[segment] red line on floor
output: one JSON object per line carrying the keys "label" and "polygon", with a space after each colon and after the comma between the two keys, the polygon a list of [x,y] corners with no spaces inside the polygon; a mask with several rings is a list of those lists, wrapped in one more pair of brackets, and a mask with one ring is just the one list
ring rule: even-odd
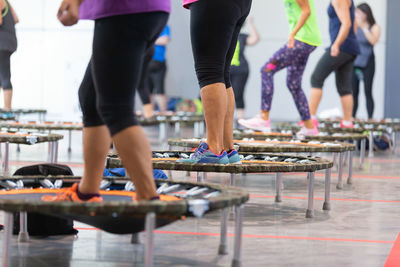
{"label": "red line on floor", "polygon": [[[345,199],[335,198],[331,198],[332,201],[340,201],[359,202],[369,202],[388,203],[400,203],[400,199],[399,201],[395,200],[375,200],[357,199]],[[275,198],[275,196],[257,195],[250,195],[250,198]],[[305,197],[292,197],[284,196],[281,198],[288,199],[297,199],[306,200],[309,198]],[[314,198],[314,200],[324,200],[324,198]]]}
{"label": "red line on floor", "polygon": [[384,267],[396,267],[400,266],[400,233],[394,243],[394,246],[393,246],[391,251],[385,264]]}
{"label": "red line on floor", "polygon": [[[391,244],[395,243],[394,241],[376,240],[351,239],[341,238],[332,238],[312,237],[308,237],[286,236],[260,235],[242,234],[242,237],[247,238],[270,239],[274,239],[297,240],[301,240],[324,241],[347,242],[370,243],[387,244]],[[220,234],[218,233],[191,232],[173,231],[167,231],[157,230],[153,232],[157,234],[181,235],[207,236],[220,236]],[[100,230],[97,228],[75,228],[78,230]],[[228,234],[228,236],[233,237],[235,234]]]}

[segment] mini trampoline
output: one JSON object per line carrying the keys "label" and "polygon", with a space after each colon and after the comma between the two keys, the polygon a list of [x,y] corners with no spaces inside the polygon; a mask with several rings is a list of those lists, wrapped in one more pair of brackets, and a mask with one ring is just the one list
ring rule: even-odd
{"label": "mini trampoline", "polygon": [[11,112],[10,110],[0,109],[0,112],[10,112],[16,115],[17,121],[21,115],[36,114],[38,114],[39,118],[40,121],[44,121],[47,113],[47,110],[43,109],[11,109]]}
{"label": "mini trampoline", "polygon": [[293,138],[293,134],[289,131],[281,131],[271,132],[269,133],[250,130],[246,130],[236,129],[233,132],[234,138],[236,139],[253,138],[257,140],[273,139],[280,140],[289,140]]}
{"label": "mini trampoline", "polygon": [[49,162],[56,163],[58,158],[58,141],[64,138],[63,136],[58,134],[48,134],[34,133],[4,132],[0,132],[0,143],[5,143],[5,149],[3,159],[3,169],[5,174],[7,174],[9,169],[9,144],[28,145],[32,145],[40,143],[49,143],[49,147],[48,158]]}
{"label": "mini trampoline", "polygon": [[[243,159],[242,164],[229,164],[225,165],[217,164],[198,164],[182,163],[176,162],[178,158],[188,158],[194,152],[180,151],[155,151],[153,154],[153,169],[197,172],[197,182],[203,181],[207,172],[212,172],[227,173],[231,174],[231,185],[235,185],[235,174],[258,173],[276,173],[276,193],[275,202],[282,202],[283,173],[290,172],[302,172],[307,173],[308,181],[308,205],[306,213],[306,218],[312,218],[314,215],[314,188],[315,172],[319,170],[325,170],[325,201],[323,207],[324,210],[330,210],[330,188],[332,161],[319,158],[305,157],[289,155],[258,153],[239,153]],[[106,168],[117,168],[122,167],[122,163],[117,155],[108,155]],[[202,171],[203,176],[199,175]]]}
{"label": "mini trampoline", "polygon": [[[309,153],[310,157],[314,153],[333,153],[336,159],[337,154],[339,159],[338,166],[338,181],[337,188],[342,190],[343,186],[342,178],[343,168],[343,161],[345,154],[348,158],[348,176],[347,183],[352,184],[352,176],[353,166],[352,162],[353,156],[353,152],[357,148],[354,144],[339,142],[323,142],[307,140],[289,140],[285,141],[271,140],[267,141],[259,140],[234,140],[234,142],[239,148],[239,152],[254,153]],[[173,146],[190,148],[194,148],[198,146],[202,140],[200,139],[182,139],[177,138],[168,140],[169,148],[171,150]]]}
{"label": "mini trampoline", "polygon": [[1,178],[0,185],[0,209],[5,211],[5,236],[3,240],[3,266],[8,266],[10,259],[10,248],[13,225],[13,213],[20,212],[20,227],[19,242],[26,242],[29,238],[27,231],[27,211],[76,220],[115,234],[133,234],[133,241],[136,233],[146,230],[145,258],[146,266],[152,266],[153,231],[156,227],[160,227],[172,223],[185,217],[202,217],[207,213],[217,210],[222,210],[219,254],[227,254],[227,226],[230,207],[235,207],[235,234],[234,253],[232,266],[241,266],[241,247],[243,204],[248,201],[248,193],[244,190],[237,188],[206,184],[157,180],[157,192],[161,195],[161,200],[151,201],[133,201],[135,195],[133,183],[125,178],[104,178],[101,185],[102,203],[44,202],[40,200],[43,195],[56,194],[75,183],[79,181],[80,177],[57,176],[53,177],[33,176],[26,176],[20,177],[15,176],[7,178]]}
{"label": "mini trampoline", "polygon": [[159,140],[166,140],[167,137],[168,127],[169,124],[174,124],[176,134],[180,134],[180,128],[181,124],[193,124],[194,130],[194,137],[201,137],[204,132],[204,117],[199,115],[194,115],[196,116],[190,115],[190,116],[179,114],[171,114],[169,113],[165,114],[161,113],[164,115],[156,115],[150,118],[145,118],[142,116],[137,116],[139,123],[143,126],[150,126],[159,125]]}
{"label": "mini trampoline", "polygon": [[71,152],[72,131],[83,131],[83,124],[76,122],[61,122],[45,121],[43,122],[29,121],[27,122],[0,122],[0,127],[9,130],[15,130],[20,131],[21,129],[28,130],[48,131],[49,135],[53,131],[68,131],[68,151]]}

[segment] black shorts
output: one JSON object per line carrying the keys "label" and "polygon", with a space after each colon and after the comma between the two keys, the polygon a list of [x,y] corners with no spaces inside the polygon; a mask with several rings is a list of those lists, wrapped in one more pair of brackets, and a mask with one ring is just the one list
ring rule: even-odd
{"label": "black shorts", "polygon": [[250,11],[252,0],[201,0],[190,5],[191,17],[191,39],[197,77],[201,88],[214,83],[225,83],[227,89],[231,87],[230,76],[230,67],[237,43],[238,36],[243,25]]}
{"label": "black shorts", "polygon": [[105,124],[109,129],[112,136],[126,128],[139,124],[138,123],[133,113],[134,109],[134,102],[135,90],[138,85],[141,74],[144,56],[147,49],[152,46],[166,24],[169,14],[164,12],[151,12],[108,17],[96,20],[95,24],[92,57],[79,91],[79,97],[81,106],[83,113],[83,120],[85,127],[101,126]]}
{"label": "black shorts", "polygon": [[354,55],[343,52],[340,52],[339,56],[333,58],[330,54],[330,51],[326,51],[319,61],[312,75],[311,80],[311,84],[313,88],[322,88],[327,77],[333,72],[335,72],[336,78],[336,84],[339,95],[342,96],[352,94],[352,80],[353,66],[356,56]]}

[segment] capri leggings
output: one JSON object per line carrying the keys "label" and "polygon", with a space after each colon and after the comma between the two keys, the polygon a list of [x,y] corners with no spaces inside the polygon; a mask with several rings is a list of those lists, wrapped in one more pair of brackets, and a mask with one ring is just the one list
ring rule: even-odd
{"label": "capri leggings", "polygon": [[336,76],[336,82],[337,90],[340,96],[344,96],[352,94],[352,83],[353,67],[356,56],[342,51],[340,53],[337,57],[333,57],[330,55],[330,51],[326,51],[319,61],[311,77],[311,84],[313,88],[322,88],[327,77],[334,71]]}
{"label": "capri leggings", "polygon": [[146,52],[143,61],[142,69],[142,73],[140,79],[139,85],[137,89],[141,100],[143,105],[146,105],[151,103],[150,95],[150,91],[148,82],[149,72],[149,65],[151,61],[154,54],[154,46],[153,46],[146,50]]}
{"label": "capri leggings", "polygon": [[273,80],[275,73],[287,67],[287,85],[292,95],[297,108],[302,120],[308,120],[312,117],[310,115],[308,102],[302,87],[302,78],[309,56],[316,48],[301,41],[295,40],[295,44],[294,48],[289,49],[286,44],[272,56],[272,58],[261,68],[262,82],[262,98],[261,109],[268,112],[271,108],[271,104],[274,91],[274,84]]}
{"label": "capri leggings", "polygon": [[243,24],[250,11],[252,0],[201,0],[190,5],[191,19],[191,39],[197,77],[201,88],[214,83],[225,83],[227,89],[231,87],[230,76],[230,68],[233,55],[236,47],[238,35]]}
{"label": "capri leggings", "polygon": [[6,51],[4,50],[0,50],[0,87],[4,90],[12,90],[11,78],[10,63],[10,58],[12,54],[12,52]]}
{"label": "capri leggings", "polygon": [[153,44],[167,22],[168,17],[168,13],[162,12],[153,12],[116,16],[99,19],[95,21],[92,57],[85,74],[83,81],[79,90],[79,97],[83,115],[84,126],[89,127],[100,126],[105,124],[109,129],[112,136],[125,129],[138,124],[133,112],[134,108],[134,101],[135,89],[138,85],[140,77],[145,51]]}
{"label": "capri leggings", "polygon": [[236,108],[240,109],[244,109],[245,108],[244,97],[244,93],[246,85],[249,75],[249,70],[247,67],[246,70],[236,70],[237,67],[232,67],[230,74],[231,83],[234,91],[235,98]]}

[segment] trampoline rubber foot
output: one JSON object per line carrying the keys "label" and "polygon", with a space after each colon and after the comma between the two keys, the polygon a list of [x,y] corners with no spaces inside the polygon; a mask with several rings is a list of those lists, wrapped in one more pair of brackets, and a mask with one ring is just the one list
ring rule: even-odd
{"label": "trampoline rubber foot", "polygon": [[72,152],[72,149],[70,148],[68,148],[68,153]]}
{"label": "trampoline rubber foot", "polygon": [[232,260],[232,265],[230,266],[235,267],[241,267],[242,266],[242,262],[238,260]]}
{"label": "trampoline rubber foot", "polygon": [[324,202],[323,206],[323,210],[327,211],[331,210],[331,207],[330,203]]}
{"label": "trampoline rubber foot", "polygon": [[336,187],[338,190],[342,190],[343,189],[343,185],[341,184],[337,184]]}
{"label": "trampoline rubber foot", "polygon": [[306,218],[313,218],[314,216],[314,211],[312,210],[307,209],[306,214]]}
{"label": "trampoline rubber foot", "polygon": [[352,185],[353,184],[352,179],[347,179],[347,184]]}
{"label": "trampoline rubber foot", "polygon": [[18,236],[18,242],[21,243],[25,243],[29,242],[29,233],[25,232],[20,232]]}
{"label": "trampoline rubber foot", "polygon": [[277,203],[281,203],[282,201],[282,197],[280,196],[275,196],[275,202]]}
{"label": "trampoline rubber foot", "polygon": [[140,244],[140,240],[139,233],[135,233],[137,234],[132,234],[131,237],[131,244]]}
{"label": "trampoline rubber foot", "polygon": [[219,245],[218,252],[219,255],[227,255],[228,253],[228,249],[227,245]]}

